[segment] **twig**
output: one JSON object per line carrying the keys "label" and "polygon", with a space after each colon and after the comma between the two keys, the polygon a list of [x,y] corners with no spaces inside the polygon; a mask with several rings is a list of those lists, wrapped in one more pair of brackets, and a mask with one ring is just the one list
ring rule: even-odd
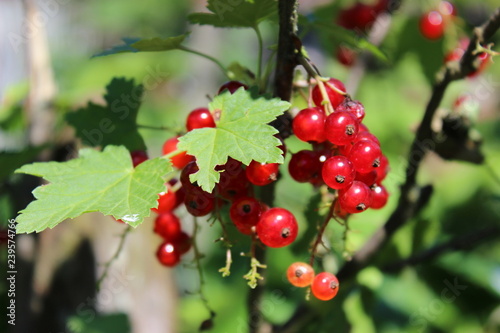
{"label": "twig", "polygon": [[321,243],[322,245],[322,237],[327,226],[329,222],[332,218],[334,213],[335,201],[330,205],[330,207],[328,213],[325,217],[325,218],[317,233],[316,238],[311,249],[311,253],[309,263],[312,267],[313,266],[317,248]]}
{"label": "twig", "polygon": [[132,229],[131,225],[127,225],[126,229],[124,231],[120,236],[120,239],[118,247],[114,254],[104,265],[104,270],[100,277],[99,278],[96,283],[96,287],[97,291],[99,291],[101,287],[101,285],[104,280],[109,272],[109,269],[111,265],[119,256],[123,248],[125,241],[126,237]]}

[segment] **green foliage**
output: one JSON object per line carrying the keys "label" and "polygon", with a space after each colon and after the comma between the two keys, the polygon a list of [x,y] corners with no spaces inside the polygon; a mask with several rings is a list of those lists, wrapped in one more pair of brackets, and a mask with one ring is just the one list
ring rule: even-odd
{"label": "green foliage", "polygon": [[127,80],[123,78],[114,78],[106,88],[107,92],[104,98],[107,102],[106,107],[89,102],[87,106],[66,115],[66,121],[76,129],[76,135],[81,138],[84,144],[95,147],[98,146],[104,147],[108,145],[123,145],[131,151],[138,150],[145,150],[146,148],[144,141],[138,131],[136,121],[143,93],[143,86],[134,84],[133,80]]}
{"label": "green foliage", "polygon": [[203,25],[210,25],[221,28],[226,27],[252,28],[256,27],[259,23],[272,17],[277,14],[277,1],[273,0],[208,0],[207,9],[212,13],[194,13],[189,15],[188,19],[191,23]]}
{"label": "green foliage", "polygon": [[131,332],[131,327],[127,315],[119,313],[120,314],[115,314],[101,315],[96,317],[91,320],[90,319],[77,316],[70,317],[67,322],[67,326],[70,333],[124,333]]}
{"label": "green foliage", "polygon": [[250,92],[240,88],[233,94],[226,92],[215,97],[209,105],[210,111],[214,114],[220,114],[220,118],[217,122],[216,128],[203,128],[194,130],[179,138],[178,150],[186,151],[191,155],[195,156],[199,171],[190,176],[190,180],[197,183],[206,191],[211,192],[220,177],[219,173],[214,168],[225,163],[229,156],[247,165],[253,160],[263,163],[283,163],[282,151],[276,147],[281,144],[280,140],[273,136],[279,132],[268,124],[282,114],[289,108],[290,104],[278,99],[267,99],[261,96],[257,96],[255,91]]}
{"label": "green foliage", "polygon": [[35,159],[45,146],[40,146],[38,147],[28,147],[21,151],[17,152],[0,152],[0,182],[2,182],[11,174],[17,169],[23,165],[32,161]]}
{"label": "green foliage", "polygon": [[67,218],[75,218],[85,213],[99,211],[106,215],[111,215],[135,227],[142,223],[144,218],[149,216],[151,208],[156,207],[158,195],[164,189],[164,176],[172,170],[167,160],[159,158],[146,161],[134,168],[128,151],[125,147],[108,146],[101,152],[90,149],[81,149],[79,158],[64,162],[37,163],[26,165],[15,172],[24,173],[42,177],[51,183],[40,186],[32,192],[37,200],[30,203],[17,218],[18,225],[17,232],[22,233],[39,232],[47,228],[52,228]]}
{"label": "green foliage", "polygon": [[110,49],[94,55],[94,57],[98,57],[120,53],[125,53],[130,52],[134,53],[139,52],[146,52],[167,51],[171,50],[180,49],[183,42],[190,33],[186,33],[178,36],[165,38],[163,39],[158,37],[149,39],[131,38],[123,38],[122,40],[124,44],[115,46]]}

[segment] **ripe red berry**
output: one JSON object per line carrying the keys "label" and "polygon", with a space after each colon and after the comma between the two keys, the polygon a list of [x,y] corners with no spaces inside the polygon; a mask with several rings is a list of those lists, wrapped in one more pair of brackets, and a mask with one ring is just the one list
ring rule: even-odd
{"label": "ripe red berry", "polygon": [[164,241],[159,247],[156,253],[157,258],[162,265],[169,267],[173,267],[177,265],[180,261],[180,259],[181,253],[175,248],[174,244],[170,241]]}
{"label": "ripe red berry", "polygon": [[248,196],[250,189],[250,184],[246,176],[245,171],[241,162],[230,158],[226,164],[216,167],[216,171],[220,171],[220,177],[219,181],[216,185],[217,190],[217,194],[224,198],[229,200],[233,200],[237,199],[241,197]]}
{"label": "ripe red berry", "polygon": [[372,203],[370,208],[377,209],[383,208],[386,204],[388,200],[389,194],[386,189],[383,185],[375,185],[371,187],[372,193],[372,199],[373,197]]}
{"label": "ripe red berry", "polygon": [[351,161],[354,167],[357,172],[366,173],[370,172],[374,170],[380,166],[380,160],[382,153],[379,145],[374,142],[370,140],[363,140],[355,143],[352,147],[349,153],[348,157]]}
{"label": "ripe red berry", "polygon": [[196,161],[192,160],[194,161],[191,161],[182,169],[180,177],[180,181],[182,185],[183,188],[188,189],[192,187],[192,186],[196,186],[195,184],[191,183],[190,176],[191,174],[196,173],[199,169],[196,163]]}
{"label": "ripe red berry", "polygon": [[332,299],[337,295],[339,288],[339,282],[336,276],[330,273],[326,272],[321,273],[317,274],[313,281],[311,286],[311,290],[313,295],[320,300],[326,301]]}
{"label": "ripe red berry", "polygon": [[[333,108],[337,107],[345,98],[346,89],[344,85],[341,81],[334,78],[331,78],[328,82],[324,82],[325,89],[327,93],[328,97]],[[312,90],[311,95],[314,102],[316,106],[321,107],[324,100],[318,85],[316,85]],[[342,92],[344,93],[339,93],[338,91]]]}
{"label": "ripe red berry", "polygon": [[360,181],[364,183],[368,186],[370,187],[374,184],[376,183],[377,177],[377,172],[374,170],[368,173],[362,173],[356,172],[355,180]]}
{"label": "ripe red berry", "polygon": [[351,214],[363,212],[371,206],[372,202],[372,194],[371,190],[367,185],[362,182],[358,181],[353,181],[352,185],[349,188],[339,191],[339,203],[342,209]]}
{"label": "ripe red berry", "polygon": [[197,186],[194,185],[186,189],[186,195],[184,201],[187,211],[192,215],[198,217],[207,215],[212,212],[215,206],[215,199],[213,195],[204,191]]}
{"label": "ripe red berry", "polygon": [[[171,157],[171,161],[174,167],[178,169],[181,169],[185,167],[190,161],[194,160],[194,157],[190,155],[187,155],[185,151]],[[165,142],[162,149],[163,153],[163,155],[166,155],[177,150],[178,138],[180,136],[175,136],[165,141]]]}
{"label": "ripe red berry", "polygon": [[266,164],[253,161],[247,167],[245,171],[248,180],[253,184],[259,186],[263,186],[269,184],[277,179],[278,174],[279,170],[279,165],[276,163],[272,163]]}
{"label": "ripe red berry", "polygon": [[212,127],[212,128],[216,126],[213,116],[207,108],[197,108],[190,112],[188,116],[186,121],[186,125],[187,131],[192,131],[190,130],[207,127]]}
{"label": "ripe red berry", "polygon": [[131,155],[133,167],[136,167],[140,164],[147,160],[148,160],[148,156],[146,152],[146,151],[141,150],[137,150],[130,153]]}
{"label": "ripe red berry", "polygon": [[271,208],[262,214],[256,227],[256,232],[259,238],[264,245],[275,248],[283,247],[289,245],[296,239],[298,231],[298,224],[293,214],[287,210],[282,208]]}
{"label": "ripe red berry", "polygon": [[303,262],[295,262],[290,265],[287,270],[287,278],[289,282],[293,285],[297,287],[305,287],[309,286],[313,282],[314,276],[314,271],[312,267],[308,264]]}
{"label": "ripe red berry", "polygon": [[337,155],[332,157],[328,158],[325,162],[322,169],[322,177],[325,183],[330,187],[334,189],[341,189],[349,187],[354,180],[356,173],[352,164],[350,160],[344,156]]}
{"label": "ripe red berry", "polygon": [[155,220],[154,231],[156,233],[165,239],[165,240],[174,241],[179,238],[181,231],[181,226],[179,218],[173,213],[168,212],[158,215]]}
{"label": "ripe red berry", "polygon": [[246,91],[248,88],[248,86],[240,82],[236,81],[229,81],[225,83],[219,88],[218,94],[220,94],[225,90],[227,90],[232,94],[241,87],[245,87],[244,88]]}
{"label": "ripe red berry", "polygon": [[442,15],[437,11],[431,11],[426,13],[420,18],[419,27],[421,34],[426,38],[432,40],[436,40],[442,37],[444,33],[444,21]]}
{"label": "ripe red berry", "polygon": [[288,167],[290,175],[295,181],[303,183],[306,182],[314,182],[321,177],[321,173],[322,163],[320,160],[321,152],[306,150],[302,150],[294,154],[293,154],[289,163]]}
{"label": "ripe red berry", "polygon": [[376,183],[380,183],[384,180],[388,173],[390,169],[389,162],[386,156],[384,155],[383,154],[380,158],[380,163],[379,167],[374,170],[378,173],[377,174]]}
{"label": "ripe red berry", "polygon": [[177,238],[173,241],[176,251],[178,251],[181,255],[184,254],[190,250],[192,244],[191,239],[191,238],[186,232],[182,231],[181,232]]}
{"label": "ripe red berry", "polygon": [[170,212],[177,207],[182,202],[183,198],[179,198],[178,192],[173,192],[171,185],[167,183],[165,191],[158,194],[159,198],[158,199],[158,207],[151,210],[159,214]]}
{"label": "ripe red berry", "polygon": [[378,145],[380,146],[380,142],[377,137],[373,134],[367,131],[359,131],[357,135],[354,142],[353,143],[364,140],[370,140],[374,142]]}
{"label": "ripe red berry", "polygon": [[301,140],[307,142],[313,141],[320,143],[326,140],[325,133],[325,121],[326,117],[324,111],[320,108],[317,107],[313,108],[306,108],[302,110],[297,114],[293,120],[292,125],[293,131],[296,136]]}
{"label": "ripe red berry", "polygon": [[340,46],[337,48],[336,53],[336,59],[343,65],[349,67],[355,62],[357,55],[357,53],[352,49],[346,46]]}
{"label": "ripe red berry", "polygon": [[259,221],[261,215],[264,210],[264,205],[255,198],[247,197],[242,197],[242,198],[235,200],[232,204],[229,211],[230,217],[233,222],[239,231],[245,234],[250,235],[252,231],[251,228],[256,225]]}
{"label": "ripe red berry", "polygon": [[333,144],[338,145],[344,145],[348,144],[355,139],[358,132],[358,121],[355,116],[351,113],[347,112],[334,112],[327,117],[325,124],[325,130],[327,139]]}
{"label": "ripe red berry", "polygon": [[353,114],[357,119],[360,123],[362,121],[365,116],[365,111],[364,107],[361,102],[357,101],[355,101],[346,98],[342,103],[338,105],[335,109],[336,112],[349,112]]}

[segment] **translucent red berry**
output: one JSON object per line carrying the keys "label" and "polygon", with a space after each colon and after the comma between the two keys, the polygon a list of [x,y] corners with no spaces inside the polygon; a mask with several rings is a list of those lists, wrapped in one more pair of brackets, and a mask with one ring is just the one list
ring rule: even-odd
{"label": "translucent red berry", "polygon": [[157,258],[162,265],[169,267],[173,267],[177,265],[180,261],[180,259],[181,253],[177,250],[176,249],[174,245],[171,241],[164,241],[159,247],[156,253]]}
{"label": "translucent red berry", "polygon": [[382,153],[379,145],[374,142],[370,140],[363,140],[355,143],[352,147],[349,153],[348,157],[351,161],[354,167],[357,172],[366,173],[370,172],[374,170],[380,166],[380,160]]}
{"label": "translucent red berry", "polygon": [[215,206],[215,199],[213,195],[204,191],[200,188],[194,185],[186,189],[186,195],[184,201],[187,211],[192,215],[198,217],[207,215],[212,212]]}
{"label": "translucent red berry", "polygon": [[386,204],[388,200],[389,196],[389,194],[386,189],[383,185],[375,185],[371,187],[372,193],[372,199],[373,197],[372,203],[370,208],[377,209],[383,208]]}
{"label": "translucent red berry", "polygon": [[330,187],[334,189],[340,189],[344,188],[349,187],[354,180],[356,173],[352,164],[350,160],[344,156],[339,155],[328,158],[325,162],[322,169],[322,177],[325,183]]}
{"label": "translucent red berry", "polygon": [[212,115],[207,108],[197,108],[189,113],[186,121],[186,125],[187,131],[191,131],[191,130],[200,128],[209,127],[215,127],[216,125]]}
{"label": "translucent red berry", "polygon": [[264,245],[275,248],[283,247],[289,245],[296,239],[298,231],[298,224],[293,214],[287,210],[282,208],[271,208],[262,214],[256,226],[256,232],[259,238]]}
{"label": "translucent red berry", "polygon": [[372,194],[371,190],[365,183],[358,181],[353,181],[352,185],[349,188],[339,191],[339,203],[342,209],[351,214],[362,212],[371,207],[372,201]]}
{"label": "translucent red berry", "polygon": [[379,167],[374,170],[377,172],[377,176],[376,181],[377,183],[381,183],[386,177],[390,169],[389,162],[388,158],[384,155],[381,155],[380,159],[380,163]]}
{"label": "translucent red berry", "polygon": [[276,163],[272,163],[266,164],[253,161],[247,167],[245,171],[248,180],[253,184],[259,186],[263,186],[269,184],[277,179],[278,174],[279,170],[279,165]]}
{"label": "translucent red berry", "polygon": [[132,162],[133,166],[136,167],[140,164],[147,160],[148,160],[148,156],[146,152],[146,151],[141,150],[137,150],[130,153],[131,154]]}
{"label": "translucent red berry", "polygon": [[335,109],[336,112],[349,112],[351,113],[356,117],[359,122],[361,122],[365,116],[365,111],[364,107],[361,102],[349,99],[345,99],[342,103],[338,105]]}
{"label": "translucent red berry", "polygon": [[351,113],[347,112],[334,112],[328,116],[325,123],[325,127],[326,137],[332,144],[339,145],[344,145],[348,144],[355,139],[358,132],[358,121],[355,116]]}
{"label": "translucent red berry", "polygon": [[348,47],[344,46],[339,46],[336,51],[335,55],[337,60],[343,65],[349,67],[354,63],[357,57],[357,53],[352,49]]}
{"label": "translucent red berry", "polygon": [[317,299],[325,301],[329,300],[333,298],[337,295],[339,288],[339,282],[336,276],[330,273],[326,272],[322,272],[317,274],[312,283],[311,288],[312,293]]}
{"label": "translucent red berry", "polygon": [[[187,155],[185,151],[180,153],[171,157],[171,161],[174,167],[178,168],[176,169],[181,169],[191,161],[195,158],[191,155]],[[165,141],[165,142],[162,149],[163,153],[163,155],[166,155],[177,150],[178,138],[178,136],[175,136]]]}
{"label": "translucent red berry", "polygon": [[178,239],[181,233],[181,226],[179,218],[175,214],[168,212],[169,213],[164,213],[157,216],[155,220],[154,228],[154,232],[161,236],[166,240],[174,241],[174,240]]}
{"label": "translucent red berry", "polygon": [[443,16],[437,11],[431,11],[426,13],[420,18],[419,27],[421,34],[426,38],[431,40],[435,40],[441,38],[444,33],[444,23]]}
{"label": "translucent red berry", "polygon": [[364,183],[368,186],[370,187],[377,182],[377,172],[374,170],[367,173],[364,173],[356,172],[355,180],[360,181]]}
{"label": "translucent red berry", "polygon": [[290,265],[287,270],[287,278],[289,282],[293,285],[297,287],[306,287],[310,285],[313,281],[315,275],[313,268],[309,264],[302,262],[295,262]]}
{"label": "translucent red berry", "polygon": [[325,121],[326,117],[324,111],[320,108],[316,107],[314,108],[307,108],[300,111],[294,118],[292,124],[294,134],[301,140],[307,142],[313,141],[318,143],[322,142],[326,140],[325,133]]}
{"label": "translucent red berry", "polygon": [[231,206],[229,211],[230,217],[233,222],[239,231],[248,235],[252,233],[251,228],[257,224],[264,210],[264,206],[261,202],[254,198],[248,197],[243,197],[234,201]]}
{"label": "translucent red berry", "polygon": [[240,82],[236,81],[229,81],[225,83],[219,88],[218,94],[220,94],[225,90],[227,90],[232,94],[238,89],[243,86],[245,90],[248,89],[248,86]]}
{"label": "translucent red berry", "polygon": [[[327,93],[328,97],[333,108],[337,107],[345,98],[346,89],[344,85],[341,81],[334,78],[331,78],[329,81],[324,83],[325,89]],[[323,96],[318,85],[317,85],[312,89],[311,96],[315,104],[315,105],[319,107],[323,105],[323,100],[324,102]]]}
{"label": "translucent red berry", "polygon": [[291,159],[288,166],[289,172],[291,176],[295,181],[303,183],[304,182],[314,182],[321,177],[322,162],[320,160],[321,152],[312,151],[308,150],[302,150],[292,155]]}

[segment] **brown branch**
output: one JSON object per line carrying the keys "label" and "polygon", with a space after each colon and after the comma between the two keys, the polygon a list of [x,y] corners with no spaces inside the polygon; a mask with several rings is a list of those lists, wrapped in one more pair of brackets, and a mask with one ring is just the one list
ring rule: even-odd
{"label": "brown branch", "polygon": [[[431,122],[449,84],[453,81],[461,79],[477,69],[475,49],[478,42],[483,43],[492,37],[500,27],[500,8],[497,8],[487,22],[474,30],[474,34],[464,55],[459,63],[449,63],[440,74],[433,88],[432,94],[425,111],[424,115],[409,152],[405,183],[401,187],[400,197],[397,206],[383,227],[376,232],[354,256],[352,260],[343,265],[337,276],[341,281],[353,278],[363,268],[367,266],[379,250],[390,238],[396,231],[412,218],[430,197],[430,193],[421,189],[416,183],[416,176],[421,163],[426,153],[435,148],[435,143],[433,139],[434,134],[431,128]],[[309,310],[302,306],[295,313],[281,328],[275,328],[274,332],[282,332],[305,316],[309,316]]]}
{"label": "brown branch", "polygon": [[396,231],[415,215],[416,208],[421,192],[416,183],[416,176],[421,163],[426,153],[435,147],[431,122],[449,84],[455,80],[461,79],[476,69],[474,61],[477,56],[473,55],[477,41],[483,42],[490,38],[500,27],[500,8],[498,8],[487,22],[480,27],[475,29],[468,48],[459,64],[450,64],[444,68],[433,88],[432,95],[427,105],[423,119],[418,129],[410,150],[406,172],[406,181],[402,186],[398,205],[384,226],[376,232],[363,248],[356,253],[352,261],[346,263],[338,275],[339,279],[345,279],[353,277],[359,270],[367,265],[369,261]]}

